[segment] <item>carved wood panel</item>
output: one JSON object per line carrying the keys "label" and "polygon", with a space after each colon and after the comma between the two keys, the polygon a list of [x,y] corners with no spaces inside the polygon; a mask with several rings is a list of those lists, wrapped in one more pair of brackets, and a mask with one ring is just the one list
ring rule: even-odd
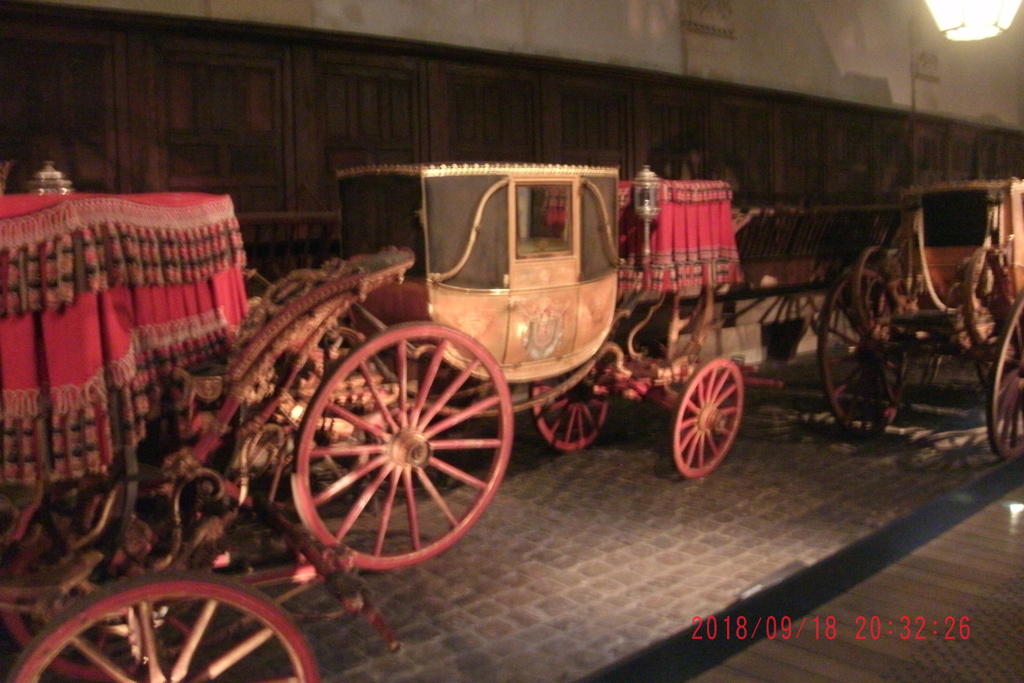
{"label": "carved wood panel", "polygon": [[1002,140],[1000,135],[989,132],[984,132],[978,135],[977,144],[977,165],[976,170],[978,178],[987,179],[993,179],[1001,176],[1002,162]]}
{"label": "carved wood panel", "polygon": [[135,48],[149,56],[140,66],[129,65],[137,82],[153,84],[140,106],[150,108],[151,113],[140,122],[133,117],[132,125],[149,126],[149,130],[140,130],[141,137],[151,137],[149,155],[156,159],[144,178],[145,186],[136,190],[202,191],[231,194],[237,209],[248,211],[284,210],[288,204],[290,137],[284,133],[292,125],[284,107],[289,97],[287,77],[288,55],[284,49],[263,45],[218,41],[171,39],[152,39],[144,46],[137,42]]}
{"label": "carved wood panel", "polygon": [[975,130],[963,125],[949,125],[948,132],[945,178],[951,180],[962,180],[977,178],[977,134]]}
{"label": "carved wood panel", "polygon": [[708,172],[705,167],[708,156],[707,124],[708,114],[708,97],[706,93],[681,90],[657,89],[638,101],[637,126],[637,155],[639,162],[647,164],[662,177],[671,179],[706,178]]}
{"label": "carved wood panel", "polygon": [[824,147],[828,172],[825,179],[826,202],[834,204],[850,204],[871,203],[874,191],[876,163],[875,158],[876,144],[872,117],[868,114],[831,112],[826,115],[827,126]]}
{"label": "carved wood panel", "polygon": [[57,168],[68,175],[78,190],[118,192],[116,119],[115,58],[118,42],[115,34],[100,31],[29,28],[13,22],[0,25],[0,160],[15,160],[7,182],[7,192],[23,192],[32,176],[46,160],[53,160]]}
{"label": "carved wood panel", "polygon": [[1007,178],[1011,177],[1024,178],[1024,140],[1020,136],[1004,133],[1004,152],[1000,166],[999,178]]}
{"label": "carved wood panel", "polygon": [[417,62],[411,59],[353,55],[337,50],[295,50],[295,106],[298,201],[299,208],[320,209],[334,208],[337,203],[335,173],[340,168],[372,164],[408,163],[421,160],[420,137],[420,71]]}
{"label": "carved wood panel", "polygon": [[[336,204],[333,169],[354,164],[423,161],[516,160],[616,165],[628,178],[640,163],[656,163],[665,177],[681,176],[683,163],[690,160],[701,176],[731,179],[742,203],[804,197],[838,203],[889,202],[910,184],[959,178],[1024,176],[1024,134],[935,117],[890,111],[615,68],[362,38],[324,32],[276,29],[22,3],[0,3],[0,157],[18,160],[9,184],[14,191],[49,157],[83,190],[122,192],[189,190],[231,193],[240,210],[329,210]],[[694,162],[689,148],[703,152]]]}
{"label": "carved wood panel", "polygon": [[769,101],[751,98],[723,97],[712,98],[710,111],[708,171],[710,177],[727,180],[733,184],[734,192],[738,200],[759,203],[773,202],[771,109]]}
{"label": "carved wood panel", "polygon": [[876,148],[877,170],[875,180],[875,202],[890,202],[898,200],[901,190],[913,184],[912,157],[910,150],[911,128],[908,119],[895,115],[890,116],[876,116],[873,123]]}
{"label": "carved wood panel", "polygon": [[822,179],[825,175],[824,112],[819,108],[792,106],[787,105],[776,108],[775,124],[774,191],[777,201],[802,203],[822,203]]}
{"label": "carved wood panel", "polygon": [[947,172],[947,146],[948,138],[946,124],[930,121],[918,120],[913,123],[911,141],[913,184],[928,184],[944,180]]}
{"label": "carved wood panel", "polygon": [[447,61],[433,63],[430,72],[430,104],[431,160],[436,161],[538,161],[539,143],[539,85],[537,75],[528,71],[487,66],[461,65]]}
{"label": "carved wood panel", "polygon": [[631,113],[631,94],[629,88],[610,83],[605,79],[574,78],[551,75],[543,79],[543,159],[550,162],[618,167],[621,173],[632,167],[631,141],[633,128]]}

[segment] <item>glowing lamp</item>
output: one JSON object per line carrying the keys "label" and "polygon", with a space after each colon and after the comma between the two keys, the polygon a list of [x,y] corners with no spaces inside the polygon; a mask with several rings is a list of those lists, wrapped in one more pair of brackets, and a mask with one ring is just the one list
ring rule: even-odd
{"label": "glowing lamp", "polygon": [[1021,0],[925,0],[940,30],[951,40],[963,41],[983,39],[998,35],[1009,27],[1021,3]]}

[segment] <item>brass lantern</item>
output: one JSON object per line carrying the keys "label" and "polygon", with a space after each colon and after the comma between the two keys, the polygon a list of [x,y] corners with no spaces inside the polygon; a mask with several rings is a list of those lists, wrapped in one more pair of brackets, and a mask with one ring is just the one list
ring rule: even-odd
{"label": "brass lantern", "polygon": [[1022,0],[925,0],[939,28],[949,39],[960,41],[984,39],[998,35],[1009,28]]}
{"label": "brass lantern", "polygon": [[643,255],[646,261],[650,259],[650,224],[660,213],[660,193],[661,179],[646,164],[637,174],[633,180],[633,203],[634,213],[643,223],[644,228],[643,239]]}

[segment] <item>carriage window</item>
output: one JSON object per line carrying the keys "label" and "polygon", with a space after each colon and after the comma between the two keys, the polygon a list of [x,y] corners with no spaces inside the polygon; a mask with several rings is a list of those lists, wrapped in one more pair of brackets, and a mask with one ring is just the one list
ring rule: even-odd
{"label": "carriage window", "polygon": [[571,251],[571,186],[559,184],[516,186],[516,207],[517,257],[525,257]]}

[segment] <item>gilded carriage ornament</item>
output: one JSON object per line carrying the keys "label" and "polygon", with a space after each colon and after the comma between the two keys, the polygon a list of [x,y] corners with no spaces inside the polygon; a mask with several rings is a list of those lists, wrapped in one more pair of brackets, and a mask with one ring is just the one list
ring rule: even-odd
{"label": "gilded carriage ornament", "polygon": [[521,309],[527,325],[523,341],[523,347],[528,357],[535,360],[549,357],[553,354],[564,334],[566,316],[569,306],[565,301],[560,304],[549,300],[531,302],[525,305]]}

